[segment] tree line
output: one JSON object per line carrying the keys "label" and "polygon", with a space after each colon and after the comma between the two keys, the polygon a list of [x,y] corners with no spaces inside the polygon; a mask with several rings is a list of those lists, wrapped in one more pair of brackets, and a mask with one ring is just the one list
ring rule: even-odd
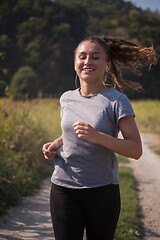
{"label": "tree line", "polygon": [[[78,43],[86,36],[100,34],[124,38],[144,46],[154,46],[155,50],[160,54],[160,16],[157,12],[153,13],[148,10],[144,11],[140,8],[138,8],[131,3],[123,0],[73,0],[14,0],[1,0],[0,7],[0,91],[1,97],[4,93],[4,82],[9,87],[9,91],[15,97],[20,98],[24,97],[53,96],[60,94],[66,90],[75,88],[74,83],[75,74],[73,64],[74,50]],[[128,72],[123,72],[125,78],[135,81],[139,80],[145,90],[142,93],[128,92],[131,98],[160,98],[160,63],[153,66],[150,72],[145,68],[143,71],[143,75],[138,77]]]}

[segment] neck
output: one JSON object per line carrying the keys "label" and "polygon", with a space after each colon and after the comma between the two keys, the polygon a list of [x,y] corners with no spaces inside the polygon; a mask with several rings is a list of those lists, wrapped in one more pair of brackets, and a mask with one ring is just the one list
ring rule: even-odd
{"label": "neck", "polygon": [[97,85],[93,84],[95,85],[90,84],[90,85],[86,83],[87,84],[81,84],[81,86],[80,91],[81,95],[86,96],[91,96],[104,91],[107,90],[107,86],[103,85],[102,83],[99,85],[95,84]]}

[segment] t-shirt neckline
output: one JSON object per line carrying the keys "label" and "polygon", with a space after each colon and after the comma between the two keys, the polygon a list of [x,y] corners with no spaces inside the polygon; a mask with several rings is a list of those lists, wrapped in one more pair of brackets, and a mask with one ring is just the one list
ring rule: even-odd
{"label": "t-shirt neckline", "polygon": [[84,98],[89,99],[93,98],[99,95],[102,95],[109,91],[111,88],[112,90],[112,87],[108,87],[105,91],[101,92],[91,95],[85,96],[80,93],[80,88],[77,89],[77,91],[80,97]]}

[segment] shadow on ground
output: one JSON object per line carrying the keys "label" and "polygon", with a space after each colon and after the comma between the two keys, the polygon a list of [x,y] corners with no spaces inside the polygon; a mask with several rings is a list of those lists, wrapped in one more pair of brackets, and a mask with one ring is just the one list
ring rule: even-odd
{"label": "shadow on ground", "polygon": [[8,239],[19,240],[25,239],[29,240],[38,239],[49,240],[54,239],[54,236],[52,228],[50,215],[49,204],[50,180],[51,179],[46,179],[43,183],[43,184],[39,192],[36,196],[31,197],[27,197],[21,204],[13,208],[5,215],[3,215],[0,219],[0,240],[4,240]]}

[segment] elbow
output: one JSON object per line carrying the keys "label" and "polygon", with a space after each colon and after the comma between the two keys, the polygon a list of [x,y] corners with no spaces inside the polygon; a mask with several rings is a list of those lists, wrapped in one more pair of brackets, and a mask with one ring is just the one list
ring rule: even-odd
{"label": "elbow", "polygon": [[139,160],[142,155],[143,154],[139,155],[138,155],[134,157],[135,160]]}
{"label": "elbow", "polygon": [[135,144],[131,152],[130,153],[130,158],[137,160],[139,160],[141,157],[143,153],[142,146],[142,144]]}
{"label": "elbow", "polygon": [[142,147],[140,147],[137,149],[136,150],[133,158],[136,160],[139,160],[141,157],[143,153]]}

